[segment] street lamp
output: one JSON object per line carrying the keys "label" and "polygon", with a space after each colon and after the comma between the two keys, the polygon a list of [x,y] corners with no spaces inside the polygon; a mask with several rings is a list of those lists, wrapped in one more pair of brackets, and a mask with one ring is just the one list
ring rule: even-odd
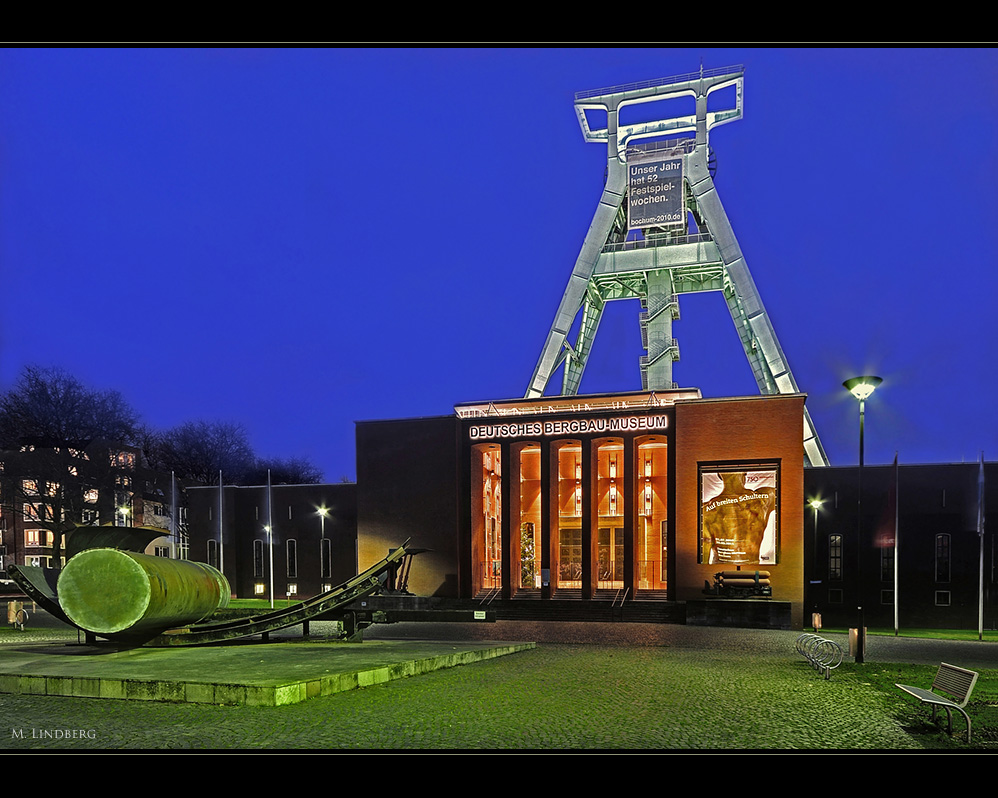
{"label": "street lamp", "polygon": [[273,531],[271,526],[267,525],[263,527],[268,537],[269,559],[269,587],[271,608],[274,609],[274,584],[273,561]]}
{"label": "street lamp", "polygon": [[326,519],[329,515],[329,508],[320,505],[316,510],[320,517],[321,530],[320,547],[320,592],[324,591],[322,580],[328,576],[325,559],[326,557],[326,546],[324,530],[324,524]]}
{"label": "street lamp", "polygon": [[864,437],[865,401],[883,381],[879,376],[862,376],[848,379],[842,385],[859,400],[859,417],[860,421],[859,444],[858,492],[857,503],[857,566],[859,627],[857,633],[857,643],[855,661],[859,663],[865,663],[865,614],[863,606],[863,590],[862,567],[863,552],[862,537],[862,479],[864,460]]}
{"label": "street lamp", "polygon": [[810,579],[812,602],[814,609],[812,615],[812,623],[816,624],[818,617],[817,609],[818,604],[815,584],[816,585],[820,584],[821,580],[817,578],[817,566],[818,536],[817,532],[818,522],[818,511],[824,501],[820,499],[812,499],[808,503],[814,512],[812,554],[811,575]]}

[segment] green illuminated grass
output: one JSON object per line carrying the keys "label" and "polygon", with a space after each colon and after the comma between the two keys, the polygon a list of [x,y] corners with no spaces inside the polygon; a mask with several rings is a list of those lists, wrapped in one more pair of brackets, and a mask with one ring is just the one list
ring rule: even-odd
{"label": "green illuminated grass", "polygon": [[[855,679],[858,685],[875,689],[894,703],[899,723],[928,749],[967,750],[965,722],[958,712],[954,712],[953,728],[955,733],[951,739],[946,733],[945,712],[938,712],[937,723],[933,725],[931,708],[903,694],[895,685],[900,683],[930,689],[938,667],[933,665],[893,664],[859,664],[845,662],[835,671],[836,677]],[[968,748],[993,750],[998,741],[998,669],[979,669],[979,677],[966,709],[972,721],[972,745]]]}
{"label": "green illuminated grass", "polygon": [[[977,630],[943,629],[913,629],[901,629],[898,636],[908,638],[936,639],[962,641],[977,641],[979,637]],[[868,635],[887,636],[895,636],[894,629],[868,627],[867,631]],[[983,630],[983,638],[984,642],[998,642],[998,630]],[[830,634],[848,634],[849,630],[845,628],[823,628],[818,632]],[[808,626],[803,631],[812,631]]]}

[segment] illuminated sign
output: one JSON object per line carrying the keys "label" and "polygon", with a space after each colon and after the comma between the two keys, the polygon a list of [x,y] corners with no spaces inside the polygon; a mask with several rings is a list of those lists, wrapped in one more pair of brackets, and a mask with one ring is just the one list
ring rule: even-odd
{"label": "illuminated sign", "polygon": [[779,501],[778,493],[779,473],[777,465],[755,465],[751,466],[719,467],[700,466],[700,541],[699,562],[707,564],[773,564],[777,562]]}
{"label": "illuminated sign", "polygon": [[469,428],[469,437],[473,440],[480,440],[500,438],[545,437],[612,432],[624,432],[646,430],[666,430],[668,425],[668,417],[664,415],[641,415],[633,416],[590,418],[578,418],[544,421],[528,421],[477,425]]}
{"label": "illuminated sign", "polygon": [[628,174],[628,229],[682,225],[685,221],[685,212],[683,198],[683,157],[657,157],[627,162]]}
{"label": "illuminated sign", "polygon": [[658,407],[671,407],[677,400],[701,399],[699,388],[632,394],[614,394],[590,396],[546,397],[541,400],[504,400],[485,403],[471,403],[454,407],[456,415],[462,419],[530,415],[588,413],[605,410],[636,410]]}

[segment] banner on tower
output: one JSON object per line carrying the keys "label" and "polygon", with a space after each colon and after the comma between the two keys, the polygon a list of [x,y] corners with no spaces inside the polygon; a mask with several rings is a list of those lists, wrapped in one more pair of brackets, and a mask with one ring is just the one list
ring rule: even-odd
{"label": "banner on tower", "polygon": [[683,157],[659,155],[628,161],[628,228],[665,227],[684,224],[683,183]]}

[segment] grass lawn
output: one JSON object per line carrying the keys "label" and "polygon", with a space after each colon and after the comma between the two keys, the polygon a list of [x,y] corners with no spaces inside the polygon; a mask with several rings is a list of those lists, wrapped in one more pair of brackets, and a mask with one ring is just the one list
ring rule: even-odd
{"label": "grass lawn", "polygon": [[859,684],[890,696],[896,708],[898,720],[906,731],[915,736],[928,748],[950,750],[998,750],[998,669],[979,669],[979,677],[966,709],[972,724],[972,745],[966,745],[966,724],[961,714],[954,710],[953,737],[947,736],[946,713],[941,709],[937,711],[936,725],[932,723],[932,708],[903,693],[894,685],[905,684],[930,689],[938,666],[905,664],[871,664],[859,665],[845,661],[835,672],[833,679],[840,675],[855,680]]}
{"label": "grass lawn", "polygon": [[[979,637],[977,630],[945,629],[913,629],[901,629],[898,636],[908,638],[936,639],[966,641],[977,641]],[[894,629],[867,627],[867,635],[890,636],[895,636]],[[998,642],[998,630],[983,630],[983,642]],[[848,634],[849,628],[824,628],[819,630],[819,634]],[[806,627],[803,631],[808,632],[813,630]]]}

